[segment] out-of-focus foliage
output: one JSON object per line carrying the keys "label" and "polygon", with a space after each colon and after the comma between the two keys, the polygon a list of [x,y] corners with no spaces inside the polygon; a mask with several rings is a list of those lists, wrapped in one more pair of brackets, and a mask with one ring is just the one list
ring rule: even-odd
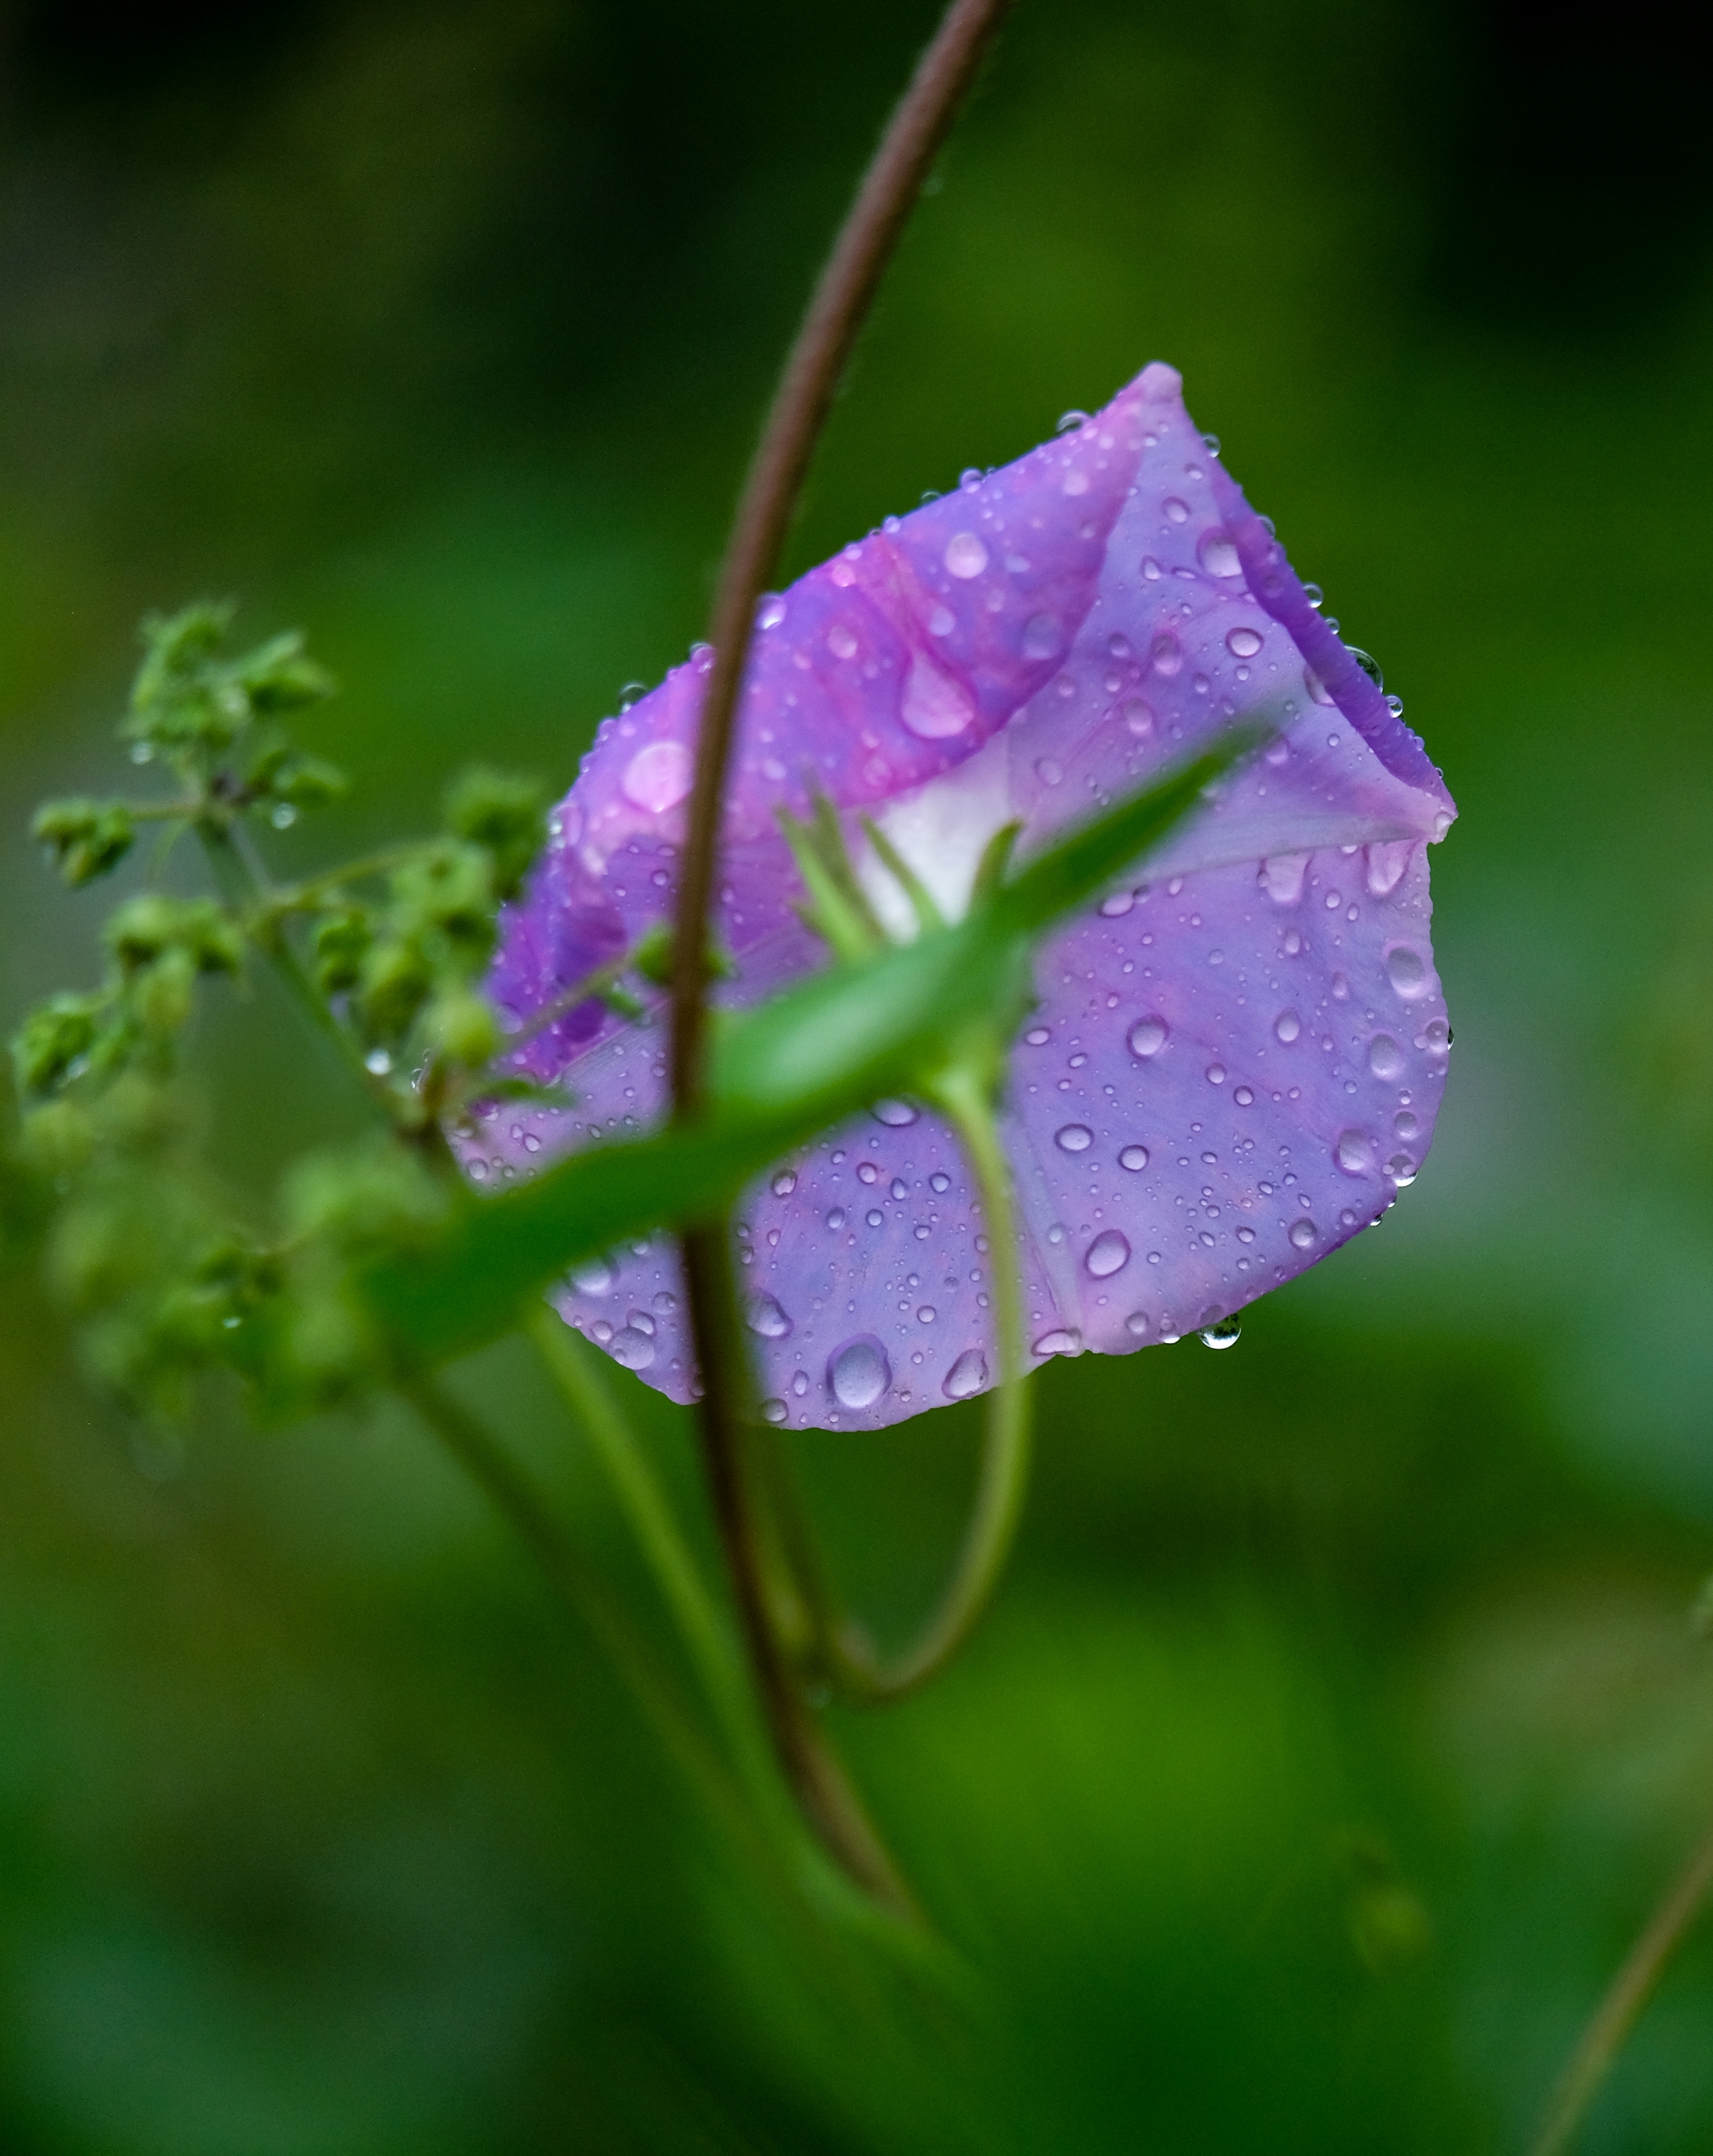
{"label": "out-of-focus foliage", "polygon": [[[1577,2023],[1705,1814],[1713,1698],[1689,1609],[1713,1561],[1713,1179],[1706,1170],[1703,918],[1713,773],[1703,657],[1708,203],[1685,69],[1644,15],[1616,37],[1542,38],[1521,11],[1023,5],[883,299],[792,544],[806,563],[970,465],[1009,456],[1159,353],[1434,746],[1464,814],[1436,864],[1436,941],[1458,1027],[1451,1091],[1431,1163],[1379,1235],[1256,1312],[1228,1355],[1187,1345],[1042,1377],[1043,1469],[1016,1581],[963,1665],[896,1717],[849,1727],[861,1776],[929,1902],[987,1981],[967,2010],[846,1990],[691,1813],[618,1687],[551,1613],[500,1531],[401,1415],[257,1437],[213,1404],[181,1442],[113,1419],[85,1390],[28,1275],[5,1276],[0,1464],[0,2142],[45,2153],[592,2150],[1512,2148]],[[105,966],[95,924],[136,888],[146,830],[95,891],[66,896],[26,828],[42,796],[79,797],[95,818],[48,840],[76,877],[118,842],[99,822],[132,619],[164,592],[239,590],[247,622],[305,621],[346,695],[294,719],[302,747],[361,783],[274,845],[284,876],[419,825],[472,757],[567,781],[595,720],[701,633],[708,568],[769,372],[854,171],[934,11],[896,0],[848,16],[773,5],[107,8],[39,0],[10,11],[0,238],[0,696],[6,732],[5,1019]],[[957,1411],[876,1439],[804,1447],[853,1594],[885,1631],[927,1597],[955,1527],[972,1429]],[[203,1109],[224,1183],[255,1203],[318,1132],[361,1132],[336,1068],[307,1065],[275,988],[212,979],[195,1023],[245,1117]],[[1678,1961],[1587,2132],[1590,2151],[1689,2152],[1707,2138],[1713,1964],[1704,1937]],[[463,1373],[607,1562],[627,1560],[582,1451],[524,1366],[499,1351]],[[649,1440],[689,1487],[684,1429],[639,1396]],[[0,1183],[0,1248],[33,1229],[32,1184]],[[126,1263],[178,1231],[157,1211],[116,1240]]]}

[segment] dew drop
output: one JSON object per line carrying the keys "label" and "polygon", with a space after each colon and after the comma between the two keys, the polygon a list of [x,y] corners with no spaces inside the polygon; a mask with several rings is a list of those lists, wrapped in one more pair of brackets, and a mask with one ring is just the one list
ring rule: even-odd
{"label": "dew drop", "polygon": [[1445,1019],[1436,1017],[1428,1021],[1420,1037],[1420,1044],[1431,1053],[1440,1055],[1448,1053],[1453,1041],[1450,1029]]}
{"label": "dew drop", "polygon": [[1060,624],[1054,617],[1043,613],[1032,617],[1025,625],[1022,644],[1023,654],[1028,660],[1040,661],[1052,658],[1062,649],[1064,639]]}
{"label": "dew drop", "polygon": [[980,536],[972,531],[964,531],[955,534],[946,543],[943,557],[946,568],[954,577],[962,580],[969,580],[981,575],[988,565],[989,557],[988,549]]}
{"label": "dew drop", "polygon": [[1360,648],[1346,644],[1346,648],[1349,655],[1371,680],[1377,689],[1383,689],[1383,676],[1380,666],[1372,655]]}
{"label": "dew drop", "polygon": [[1033,1342],[1032,1352],[1038,1356],[1066,1355],[1075,1356],[1081,1353],[1083,1344],[1080,1333],[1074,1329],[1055,1328],[1043,1334]]}
{"label": "dew drop", "polygon": [[1228,1317],[1201,1330],[1199,1336],[1203,1344],[1210,1349],[1222,1351],[1235,1345],[1240,1337],[1241,1327],[1236,1321]]}
{"label": "dew drop", "polygon": [[1420,952],[1411,946],[1401,944],[1394,947],[1385,954],[1385,965],[1388,978],[1394,991],[1403,1000],[1417,1001],[1428,992],[1428,975],[1426,963]]}
{"label": "dew drop", "polygon": [[650,1367],[655,1359],[656,1342],[649,1335],[633,1325],[628,1325],[615,1332],[608,1347],[608,1353],[623,1367],[635,1371],[642,1371]]}
{"label": "dew drop", "polygon": [[1036,775],[1045,786],[1054,787],[1060,783],[1064,776],[1063,767],[1052,757],[1041,757],[1033,766]]}
{"label": "dew drop", "polygon": [[1269,857],[1262,861],[1259,879],[1272,903],[1281,907],[1294,906],[1301,898],[1310,856],[1306,852]]}
{"label": "dew drop", "polygon": [[871,1228],[880,1228],[884,1223],[884,1215],[879,1209],[871,1210],[864,1216],[866,1224]]}
{"label": "dew drop", "polygon": [[1173,496],[1166,498],[1162,505],[1166,516],[1172,523],[1180,525],[1187,521],[1189,515],[1187,505],[1179,498]]}
{"label": "dew drop", "polygon": [[750,1330],[763,1338],[779,1339],[787,1337],[792,1329],[792,1322],[778,1301],[772,1294],[758,1293],[750,1297],[746,1311],[746,1320]]}
{"label": "dew drop", "polygon": [[1121,714],[1127,731],[1136,737],[1145,739],[1151,737],[1155,731],[1157,721],[1154,711],[1143,699],[1133,697],[1126,701],[1121,707]]}
{"label": "dew drop", "polygon": [[951,1188],[951,1178],[942,1171],[936,1171],[930,1177],[930,1187],[937,1194],[943,1194]]}
{"label": "dew drop", "polygon": [[636,807],[654,815],[664,814],[689,795],[693,781],[693,765],[690,750],[685,743],[670,740],[654,742],[639,752],[628,764],[620,783],[624,795]]}
{"label": "dew drop", "polygon": [[772,1178],[770,1188],[776,1197],[782,1199],[792,1195],[797,1186],[797,1177],[794,1172],[787,1169],[781,1171]]}
{"label": "dew drop", "polygon": [[1151,646],[1150,662],[1155,672],[1165,678],[1175,677],[1182,670],[1184,662],[1182,648],[1177,638],[1168,633],[1157,637]]}
{"label": "dew drop", "polygon": [[569,1276],[572,1286],[582,1293],[597,1296],[604,1295],[611,1290],[615,1280],[615,1271],[611,1264],[603,1259],[595,1259],[572,1267]]}
{"label": "dew drop", "polygon": [[1138,1311],[1130,1314],[1125,1320],[1126,1332],[1133,1337],[1141,1338],[1149,1331],[1150,1321],[1146,1312]]}
{"label": "dew drop", "polygon": [[1224,1066],[1216,1062],[1208,1066],[1205,1074],[1208,1082],[1216,1086],[1224,1084],[1228,1074]]}
{"label": "dew drop", "polygon": [[1387,897],[1403,879],[1416,842],[1410,839],[1372,843],[1367,848],[1367,887],[1372,896]]}
{"label": "dew drop", "polygon": [[1198,547],[1198,556],[1201,567],[1209,575],[1217,578],[1235,578],[1241,574],[1241,563],[1238,549],[1228,533],[1215,529],[1204,535]]}
{"label": "dew drop", "polygon": [[1029,1029],[1024,1035],[1025,1044],[1033,1046],[1044,1045],[1050,1040],[1050,1032],[1047,1027],[1039,1026]]}
{"label": "dew drop", "polygon": [[787,609],[785,599],[780,594],[763,594],[758,603],[756,617],[757,624],[763,631],[780,626],[785,619]]}
{"label": "dew drop", "polygon": [[951,609],[941,604],[936,604],[931,612],[928,626],[931,634],[938,637],[948,636],[956,627],[956,617]]}
{"label": "dew drop", "polygon": [[1288,1045],[1295,1042],[1301,1034],[1301,1024],[1299,1016],[1294,1010],[1288,1009],[1280,1013],[1274,1023],[1274,1030],[1275,1036],[1281,1044]]}
{"label": "dew drop", "polygon": [[1139,1059],[1146,1060],[1157,1055],[1164,1048],[1169,1036],[1169,1029],[1166,1020],[1157,1016],[1149,1016],[1138,1020],[1130,1029],[1126,1040],[1131,1052]]}
{"label": "dew drop", "polygon": [[1367,1173],[1373,1166],[1374,1141],[1366,1131],[1350,1127],[1340,1134],[1334,1149],[1335,1162],[1340,1171],[1348,1176],[1359,1177]]}
{"label": "dew drop", "polygon": [[1390,1158],[1386,1165],[1386,1173],[1395,1187],[1400,1189],[1407,1188],[1414,1181],[1418,1170],[1416,1162],[1408,1154],[1398,1152]]}
{"label": "dew drop", "polygon": [[1250,626],[1239,626],[1229,630],[1225,639],[1227,648],[1235,658],[1244,660],[1254,657],[1262,649],[1263,637]]}
{"label": "dew drop", "polygon": [[920,739],[935,740],[949,738],[964,732],[975,715],[975,706],[962,686],[919,653],[912,656],[904,685],[899,711],[903,725]]}
{"label": "dew drop", "polygon": [[942,1390],[946,1397],[955,1400],[973,1396],[985,1387],[988,1380],[987,1366],[981,1349],[971,1348],[960,1354],[951,1365],[943,1382]]}
{"label": "dew drop", "polygon": [[1399,1138],[1407,1141],[1413,1140],[1418,1134],[1420,1127],[1418,1117],[1409,1111],[1406,1110],[1399,1112],[1393,1119],[1393,1130]]}
{"label": "dew drop", "polygon": [[921,1111],[913,1104],[905,1101],[888,1098],[879,1101],[871,1105],[870,1113],[877,1122],[888,1127],[897,1128],[906,1127],[914,1124],[919,1120]]}
{"label": "dew drop", "polygon": [[1233,1097],[1235,1104],[1240,1106],[1246,1107],[1253,1104],[1254,1098],[1254,1091],[1247,1086],[1239,1086],[1234,1091]]}
{"label": "dew drop", "polygon": [[1151,556],[1145,556],[1141,563],[1141,572],[1145,579],[1156,582],[1161,578],[1162,572],[1158,561]]}
{"label": "dew drop", "polygon": [[1298,1250],[1306,1250],[1313,1245],[1316,1239],[1318,1231],[1311,1220],[1300,1219],[1292,1225],[1289,1232],[1289,1241]]}
{"label": "dew drop", "polygon": [[1080,1154],[1088,1150],[1093,1143],[1093,1133],[1088,1127],[1079,1123],[1071,1123],[1060,1127],[1056,1132],[1054,1141],[1059,1148],[1069,1154]]}
{"label": "dew drop", "polygon": [[1377,1078],[1387,1082],[1397,1080],[1402,1074],[1405,1066],[1405,1060],[1398,1043],[1390,1036],[1382,1033],[1375,1036],[1369,1047],[1368,1061],[1371,1071]]}
{"label": "dew drop", "polygon": [[1120,1163],[1127,1171],[1138,1173],[1147,1167],[1149,1158],[1147,1148],[1139,1144],[1133,1144],[1124,1148],[1119,1155]]}
{"label": "dew drop", "polygon": [[1312,668],[1305,667],[1303,678],[1305,687],[1310,698],[1317,704],[1331,707],[1334,703],[1334,699],[1329,690]]}
{"label": "dew drop", "polygon": [[833,624],[827,637],[828,646],[836,658],[848,660],[855,655],[859,647],[857,637],[847,624],[841,623]]}
{"label": "dew drop", "polygon": [[1125,917],[1133,910],[1135,901],[1133,894],[1128,891],[1121,891],[1111,894],[1101,901],[1098,910],[1101,918],[1116,919]]}
{"label": "dew drop", "polygon": [[843,1208],[834,1207],[829,1210],[826,1217],[826,1225],[835,1233],[843,1229],[847,1223],[847,1214]]}
{"label": "dew drop", "polygon": [[870,1407],[885,1394],[891,1383],[891,1368],[883,1346],[873,1335],[861,1335],[844,1343],[829,1357],[827,1369],[827,1386],[835,1403],[847,1409],[859,1410]]}
{"label": "dew drop", "polygon": [[384,1048],[377,1048],[370,1051],[364,1058],[364,1067],[374,1076],[386,1076],[393,1067],[392,1055]]}
{"label": "dew drop", "polygon": [[1085,1267],[1092,1278],[1105,1279],[1121,1270],[1131,1260],[1131,1248],[1126,1236],[1115,1228],[1103,1231],[1095,1238],[1085,1256]]}

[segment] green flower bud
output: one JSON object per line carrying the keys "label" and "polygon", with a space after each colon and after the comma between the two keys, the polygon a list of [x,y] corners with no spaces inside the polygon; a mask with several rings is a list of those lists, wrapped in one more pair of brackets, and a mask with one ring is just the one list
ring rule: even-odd
{"label": "green flower bud", "polygon": [[468,1069],[479,1069],[489,1061],[500,1046],[500,1036],[496,1016],[485,998],[468,991],[459,991],[436,998],[425,1014],[425,1026],[431,1043],[450,1060]]}
{"label": "green flower bud", "polygon": [[429,848],[393,873],[392,919],[398,934],[418,942],[431,967],[451,966],[468,974],[485,966],[494,946],[495,896],[490,857],[472,845]]}
{"label": "green flower bud", "polygon": [[331,762],[309,756],[294,756],[285,761],[271,780],[270,789],[274,798],[298,808],[314,808],[327,805],[347,792],[350,782],[346,773]]}
{"label": "green flower bud", "polygon": [[362,960],[358,985],[359,1003],[365,1025],[374,1038],[396,1041],[406,1032],[430,994],[433,983],[433,971],[415,944],[398,938],[375,943]]}
{"label": "green flower bud", "polygon": [[132,974],[154,963],[169,949],[185,952],[198,972],[238,972],[242,959],[242,940],[237,927],[218,904],[208,899],[182,900],[150,893],[129,901],[117,910],[107,925],[105,940],[124,972]]}
{"label": "green flower bud", "polygon": [[135,830],[131,814],[122,803],[98,803],[85,798],[69,798],[45,803],[33,820],[31,834],[50,849],[60,874],[73,888],[80,887],[110,871],[124,857],[134,842]]}
{"label": "green flower bud", "polygon": [[325,917],[317,927],[314,940],[317,980],[325,994],[346,992],[357,985],[365,957],[374,942],[373,929],[367,913],[351,909]]}
{"label": "green flower bud", "polygon": [[64,994],[56,996],[28,1014],[12,1040],[11,1047],[18,1090],[27,1096],[49,1092],[65,1080],[78,1075],[95,1048],[105,1013],[101,1001],[95,998]]}
{"label": "green flower bud", "polygon": [[30,1165],[57,1181],[76,1174],[88,1163],[96,1137],[90,1116],[71,1101],[59,1100],[38,1106],[23,1119],[21,1132],[22,1152]]}
{"label": "green flower bud", "polygon": [[477,767],[463,774],[450,789],[444,805],[447,826],[459,839],[485,850],[491,859],[494,893],[502,901],[515,896],[546,837],[543,790],[535,781]]}

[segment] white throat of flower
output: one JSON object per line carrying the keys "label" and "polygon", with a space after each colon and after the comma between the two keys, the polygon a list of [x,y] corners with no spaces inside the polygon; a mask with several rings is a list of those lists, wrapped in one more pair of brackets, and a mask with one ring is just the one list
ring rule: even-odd
{"label": "white throat of flower", "polygon": [[[928,891],[949,924],[962,918],[969,909],[977,867],[995,834],[1013,820],[1006,742],[1002,732],[951,771],[891,803],[873,819]],[[921,927],[906,895],[870,847],[864,844],[856,853],[854,865],[861,886],[885,932],[897,942],[914,940]]]}

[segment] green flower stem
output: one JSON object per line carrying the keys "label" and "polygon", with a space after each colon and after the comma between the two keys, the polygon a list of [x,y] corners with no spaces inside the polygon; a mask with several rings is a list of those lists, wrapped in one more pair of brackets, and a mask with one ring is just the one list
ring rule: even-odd
{"label": "green flower stem", "polygon": [[1713,1830],[1709,1831],[1657,1906],[1585,2028],[1557,2082],[1531,2151],[1531,2156],[1563,2156],[1642,2011],[1669,1958],[1700,1911],[1713,1885]]}
{"label": "green flower stem", "polygon": [[350,884],[386,875],[417,858],[423,852],[422,842],[403,842],[268,895],[262,905],[269,920],[315,909],[328,894]]}
{"label": "green flower stem", "polygon": [[705,1583],[640,1443],[593,1366],[590,1351],[545,1302],[526,1320],[526,1331],[553,1383],[592,1448],[659,1588],[709,1699],[738,1756],[756,1751],[756,1725],[750,1708],[741,1656],[723,1614]]}
{"label": "green flower stem", "polygon": [[813,1620],[812,1661],[840,1695],[855,1702],[880,1704],[898,1700],[936,1676],[964,1644],[990,1599],[1014,1540],[1027,1486],[1031,1445],[1031,1399],[1024,1378],[1022,1291],[1010,1169],[999,1139],[989,1092],[976,1062],[967,1060],[944,1072],[926,1095],[957,1131],[972,1172],[987,1232],[999,1383],[989,1396],[975,1501],[955,1568],[936,1608],[914,1642],[888,1662],[880,1661],[861,1633],[836,1609],[782,1457],[770,1488],[778,1518],[777,1537]]}

